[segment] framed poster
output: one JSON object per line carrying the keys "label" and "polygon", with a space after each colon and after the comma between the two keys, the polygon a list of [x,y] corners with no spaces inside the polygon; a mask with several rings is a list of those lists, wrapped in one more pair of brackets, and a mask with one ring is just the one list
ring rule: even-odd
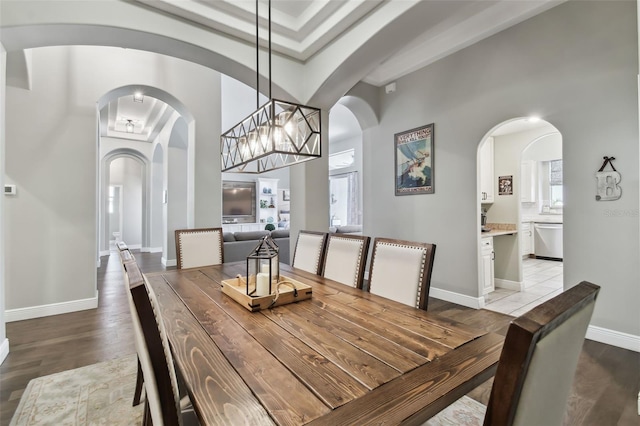
{"label": "framed poster", "polygon": [[431,124],[395,134],[394,136],[395,146],[395,195],[431,194],[434,193],[434,125],[432,122]]}
{"label": "framed poster", "polygon": [[511,175],[509,176],[500,176],[498,179],[498,195],[512,195],[513,193],[513,176]]}

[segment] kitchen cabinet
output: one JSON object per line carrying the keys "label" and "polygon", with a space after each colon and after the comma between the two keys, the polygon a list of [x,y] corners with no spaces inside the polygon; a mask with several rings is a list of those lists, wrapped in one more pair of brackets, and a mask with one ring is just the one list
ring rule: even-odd
{"label": "kitchen cabinet", "polygon": [[481,147],[480,150],[480,187],[481,195],[480,193],[481,203],[494,203],[494,185],[495,181],[494,170],[494,139],[490,136]]}
{"label": "kitchen cabinet", "polygon": [[278,204],[278,179],[258,179],[257,194],[258,201],[257,199],[258,222],[262,225],[262,230],[268,224],[270,223],[277,227],[278,215],[277,202]]}
{"label": "kitchen cabinet", "polygon": [[483,294],[489,293],[495,290],[495,281],[494,270],[495,254],[493,244],[493,237],[483,237],[481,240],[481,274],[480,276]]}
{"label": "kitchen cabinet", "polygon": [[537,201],[537,162],[533,160],[526,160],[521,162],[521,171],[520,194],[521,202],[527,202],[532,203]]}
{"label": "kitchen cabinet", "polygon": [[521,254],[523,258],[528,257],[535,252],[534,247],[534,241],[533,224],[530,222],[521,222],[521,228],[518,234],[520,239]]}

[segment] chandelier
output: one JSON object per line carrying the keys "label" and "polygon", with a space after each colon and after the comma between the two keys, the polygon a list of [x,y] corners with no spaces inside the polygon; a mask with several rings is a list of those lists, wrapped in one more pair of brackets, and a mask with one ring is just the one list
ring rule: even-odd
{"label": "chandelier", "polygon": [[259,45],[258,0],[256,0],[256,110],[242,121],[221,135],[221,150],[222,172],[261,173],[321,157],[321,126],[320,109],[271,98],[271,0],[268,3],[268,20],[269,102],[259,107]]}

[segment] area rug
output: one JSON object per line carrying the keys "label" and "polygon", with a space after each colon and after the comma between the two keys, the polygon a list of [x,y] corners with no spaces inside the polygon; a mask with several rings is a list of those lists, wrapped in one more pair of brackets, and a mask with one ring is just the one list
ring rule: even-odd
{"label": "area rug", "polygon": [[467,396],[464,396],[427,421],[421,426],[482,426],[486,410],[486,406]]}
{"label": "area rug", "polygon": [[106,425],[141,425],[144,403],[132,408],[132,403],[136,380],[137,362],[135,355],[126,357],[37,378],[30,381],[27,386],[9,426],[64,425]]}

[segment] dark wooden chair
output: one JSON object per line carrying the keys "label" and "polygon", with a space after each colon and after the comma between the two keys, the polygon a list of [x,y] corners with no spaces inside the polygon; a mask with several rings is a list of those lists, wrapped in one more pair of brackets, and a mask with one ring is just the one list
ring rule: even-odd
{"label": "dark wooden chair", "polygon": [[[562,425],[567,402],[586,332],[600,287],[591,283],[585,281],[536,307],[512,321],[509,327],[498,365],[489,400],[483,420],[485,426],[536,425]],[[464,416],[463,403],[459,400],[428,421],[425,425],[451,424],[453,412]]]}
{"label": "dark wooden chair", "polygon": [[322,270],[322,275],[335,281],[361,289],[363,288],[363,280],[370,242],[370,237],[357,235],[344,235],[332,233],[328,235]]}
{"label": "dark wooden chair", "polygon": [[374,242],[368,290],[372,293],[416,307],[420,309],[427,310],[429,291],[436,246],[435,244],[424,243],[384,238],[376,238]]}
{"label": "dark wooden chair", "polygon": [[203,228],[199,229],[184,229],[175,231],[176,252],[177,260],[177,268],[180,269],[222,264],[224,260],[223,239],[223,233],[222,228]]}
{"label": "dark wooden chair", "polygon": [[299,232],[293,257],[292,266],[315,274],[320,274],[322,268],[327,237],[327,233],[323,232],[309,231],[301,230]]}
{"label": "dark wooden chair", "polygon": [[144,425],[198,425],[197,419],[187,399],[181,401],[177,378],[166,332],[155,295],[136,263],[125,264],[129,278],[130,300],[135,311],[134,328],[138,326],[142,336],[141,349],[139,353],[139,360],[145,380],[145,390],[146,391]]}

